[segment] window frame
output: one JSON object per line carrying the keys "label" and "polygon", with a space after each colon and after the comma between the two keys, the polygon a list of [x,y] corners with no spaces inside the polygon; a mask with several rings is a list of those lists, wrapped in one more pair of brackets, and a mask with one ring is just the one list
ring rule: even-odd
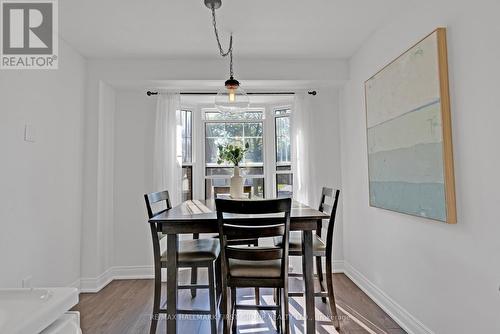
{"label": "window frame", "polygon": [[[293,157],[293,140],[291,142],[291,171],[277,171],[276,150],[276,138],[275,117],[281,117],[275,115],[275,111],[281,109],[289,109],[290,125],[290,135],[293,139],[293,128],[294,117],[293,102],[288,103],[276,104],[269,103],[253,104],[249,111],[257,111],[262,112],[262,119],[234,120],[237,123],[251,123],[262,122],[263,130],[263,163],[257,166],[263,168],[263,174],[255,175],[249,175],[248,177],[263,179],[264,195],[265,198],[273,198],[277,197],[277,183],[276,175],[280,172],[284,174],[292,174],[292,182],[295,188],[296,175],[292,157]],[[188,165],[191,165],[192,185],[192,198],[206,198],[206,193],[207,165],[205,160],[206,140],[206,123],[212,123],[216,122],[225,123],[232,120],[207,120],[205,116],[205,111],[217,111],[212,103],[200,103],[192,104],[188,102],[182,104],[181,110],[188,110],[192,112],[192,162]],[[229,178],[229,176],[208,176],[208,178]],[[210,167],[223,167],[225,166],[215,164]],[[252,167],[245,163],[242,167]]]}
{"label": "window frame", "polygon": [[[278,198],[278,175],[291,175],[292,185],[292,197],[293,195],[293,190],[294,186],[295,176],[292,159],[293,146],[292,135],[292,125],[293,105],[276,105],[271,108],[271,112],[273,124],[274,131],[273,136],[273,161],[272,172],[273,176],[272,181],[273,196]],[[278,162],[277,159],[278,152],[277,133],[277,119],[280,118],[285,118],[285,117],[289,118],[290,126],[290,162],[286,163]],[[289,110],[289,112],[283,115],[278,115],[277,112],[281,110]],[[291,168],[288,170],[278,170],[278,167],[289,167]]]}
{"label": "window frame", "polygon": [[[195,158],[195,150],[194,152],[195,144],[194,142],[195,140],[194,132],[195,128],[195,113],[193,108],[185,107],[181,107],[180,111],[181,113],[180,117],[183,118],[183,112],[189,112],[191,116],[191,122],[190,137],[181,137],[182,147],[184,138],[191,138],[191,158],[189,162],[184,162],[184,155],[182,158],[182,163],[181,168],[183,169],[185,168],[190,170],[190,178],[187,180],[190,185],[190,196],[188,196],[187,200],[192,200],[194,197],[194,167],[193,169]],[[184,192],[182,188],[181,191],[182,198],[184,201]]]}
{"label": "window frame", "polygon": [[[181,118],[183,117],[182,113],[184,112],[188,113],[189,111],[191,120],[190,137],[185,136],[181,136],[182,144],[184,144],[183,140],[186,138],[190,138],[191,139],[190,160],[189,162],[185,161],[184,160],[184,155],[182,158],[182,165],[188,165],[192,166],[194,158],[194,150],[193,152],[194,144],[194,111],[189,108],[181,108]],[[181,123],[182,125],[182,120]]]}
{"label": "window frame", "polygon": [[202,164],[203,173],[202,171],[203,179],[202,181],[204,198],[207,198],[206,183],[207,179],[230,179],[230,176],[224,175],[207,175],[207,168],[223,168],[234,167],[231,165],[226,163],[219,165],[216,163],[207,163],[206,158],[206,153],[207,123],[211,124],[216,123],[222,124],[229,123],[262,123],[262,139],[263,159],[263,163],[250,163],[240,164],[240,168],[254,167],[263,168],[263,174],[249,175],[245,175],[243,179],[263,179],[264,197],[269,197],[266,179],[268,179],[268,169],[266,165],[266,153],[267,149],[266,128],[266,112],[267,108],[264,106],[254,106],[248,109],[248,112],[262,112],[262,119],[237,119],[233,120],[229,119],[212,120],[207,118],[205,114],[212,112],[218,112],[218,110],[212,106],[208,107],[201,106],[200,109],[201,115],[202,131],[203,135],[200,141],[203,160]]}

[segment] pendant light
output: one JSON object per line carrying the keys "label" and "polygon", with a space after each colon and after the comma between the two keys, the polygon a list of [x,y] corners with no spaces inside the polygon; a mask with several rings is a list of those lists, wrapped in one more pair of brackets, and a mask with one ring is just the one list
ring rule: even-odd
{"label": "pendant light", "polygon": [[239,80],[234,79],[232,72],[229,79],[225,81],[224,86],[219,89],[217,94],[215,98],[215,105],[218,110],[222,113],[234,113],[245,112],[248,108],[250,104],[248,95],[240,86]]}
{"label": "pendant light", "polygon": [[222,113],[234,113],[245,112],[248,108],[250,104],[248,95],[240,86],[239,81],[234,78],[233,65],[233,37],[231,34],[228,50],[225,52],[222,47],[219,36],[216,21],[215,10],[219,8],[222,4],[221,0],[204,0],[205,4],[212,12],[212,21],[217,42],[220,54],[223,58],[229,56],[230,60],[229,79],[225,81],[224,86],[219,89],[215,99],[215,107]]}

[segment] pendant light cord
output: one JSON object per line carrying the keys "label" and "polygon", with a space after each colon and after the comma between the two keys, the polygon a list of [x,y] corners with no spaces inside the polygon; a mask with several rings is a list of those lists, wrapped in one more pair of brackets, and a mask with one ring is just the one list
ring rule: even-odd
{"label": "pendant light cord", "polygon": [[230,60],[230,76],[232,79],[233,75],[233,52],[232,54],[233,48],[233,37],[231,33],[230,37],[229,46],[227,51],[224,51],[221,43],[217,27],[215,8],[214,6],[211,7],[212,17],[212,21],[214,29],[214,31],[220,54],[223,57],[227,57],[229,54]]}

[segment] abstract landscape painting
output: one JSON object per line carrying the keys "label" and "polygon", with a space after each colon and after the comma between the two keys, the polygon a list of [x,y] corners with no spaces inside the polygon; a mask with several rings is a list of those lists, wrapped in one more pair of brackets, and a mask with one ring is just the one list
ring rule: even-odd
{"label": "abstract landscape painting", "polygon": [[367,123],[367,133],[370,199],[371,206],[450,223],[456,223],[456,216],[451,135],[451,124],[448,83],[446,44],[446,33],[444,28],[440,28],[429,35],[368,80],[365,84]]}

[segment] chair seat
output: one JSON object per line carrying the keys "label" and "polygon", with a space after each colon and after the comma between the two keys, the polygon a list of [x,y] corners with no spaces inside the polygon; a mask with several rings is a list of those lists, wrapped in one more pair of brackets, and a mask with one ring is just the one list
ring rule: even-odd
{"label": "chair seat", "polygon": [[[185,240],[179,241],[178,258],[178,263],[191,263],[198,262],[215,261],[219,255],[220,249],[219,239],[196,239],[194,240]],[[161,254],[161,262],[167,262],[167,256],[166,251]]]}
{"label": "chair seat", "polygon": [[240,278],[279,278],[281,275],[281,260],[251,261],[233,259],[229,259],[229,273],[231,277]]}
{"label": "chair seat", "polygon": [[[300,232],[290,232],[289,251],[289,255],[293,255],[295,256],[302,255],[302,238]],[[325,256],[326,252],[326,245],[323,240],[316,235],[313,235],[313,256]],[[274,243],[277,247],[281,246],[282,239],[279,237],[274,237]]]}

